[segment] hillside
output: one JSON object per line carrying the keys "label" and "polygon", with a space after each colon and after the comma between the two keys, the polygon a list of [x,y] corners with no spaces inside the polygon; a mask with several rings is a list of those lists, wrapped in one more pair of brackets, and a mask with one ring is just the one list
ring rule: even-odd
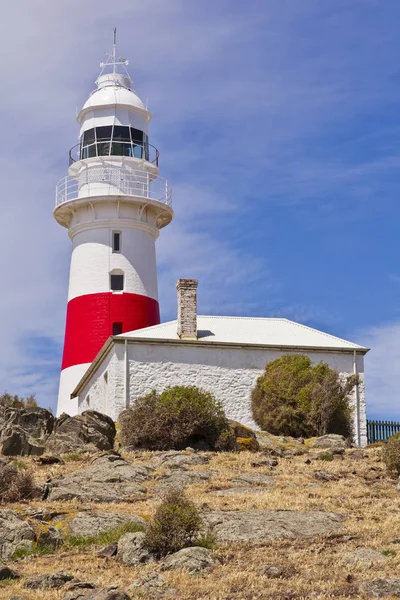
{"label": "hillside", "polygon": [[[361,450],[350,449],[332,456],[308,446],[277,438],[271,444],[276,450],[252,453],[207,453],[188,451],[177,453],[143,452],[124,452],[121,459],[112,454],[83,455],[71,454],[64,456],[65,464],[41,465],[36,459],[24,457],[17,461],[19,468],[32,469],[37,482],[57,482],[48,499],[1,506],[0,531],[4,550],[4,525],[10,519],[6,510],[14,511],[27,522],[37,535],[55,527],[66,541],[51,554],[28,553],[22,557],[2,561],[21,575],[21,579],[0,581],[0,599],[51,600],[147,598],[166,597],[185,600],[201,598],[216,600],[310,598],[363,598],[400,596],[400,568],[400,500],[395,481],[389,478],[380,457],[380,447]],[[92,537],[106,523],[119,524],[120,534],[129,529],[120,528],[125,515],[138,522],[151,519],[165,489],[172,486],[185,487],[187,496],[194,501],[213,530],[216,539],[212,549],[212,562],[205,571],[190,573],[179,570],[163,570],[163,562],[146,562],[133,566],[122,563],[118,557],[98,557],[98,552],[110,539],[103,535],[87,544],[75,533],[92,531]],[[109,592],[99,592],[69,583],[58,589],[31,589],[24,586],[30,577],[57,572],[67,572],[83,582],[90,582],[100,588],[115,585],[124,590],[140,579],[128,596]],[[89,502],[87,489],[93,483],[101,500],[111,500],[114,494],[115,501]],[[103,475],[111,465],[110,460],[116,464],[120,474],[109,481]],[[368,583],[378,578],[391,578],[393,583]],[[153,578],[153,588],[148,575],[158,573],[163,579]],[[386,589],[388,596],[375,595]],[[68,501],[68,496],[81,496]]]}

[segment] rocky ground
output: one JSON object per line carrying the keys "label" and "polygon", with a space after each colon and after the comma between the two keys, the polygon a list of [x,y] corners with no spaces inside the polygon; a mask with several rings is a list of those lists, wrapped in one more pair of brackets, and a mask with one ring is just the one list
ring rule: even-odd
{"label": "rocky ground", "polygon": [[[125,452],[101,451],[96,454],[64,454],[59,464],[42,464],[38,457],[7,458],[21,469],[32,470],[39,489],[44,489],[46,498],[0,507],[0,599],[41,600],[126,600],[130,598],[227,599],[351,598],[400,597],[400,497],[397,482],[389,478],[380,457],[380,448],[346,449],[339,439],[317,442],[321,447],[308,440],[304,443],[263,435],[257,436],[262,449],[257,452],[213,453],[188,450],[184,452]],[[142,546],[142,527],[152,517],[164,491],[172,486],[183,488],[200,509],[207,528],[214,538],[212,548],[190,548],[157,562]]]}

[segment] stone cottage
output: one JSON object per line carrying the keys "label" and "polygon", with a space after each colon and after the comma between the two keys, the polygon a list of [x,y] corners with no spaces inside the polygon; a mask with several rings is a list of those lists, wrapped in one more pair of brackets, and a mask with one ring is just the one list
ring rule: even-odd
{"label": "stone cottage", "polygon": [[305,354],[315,363],[323,361],[344,376],[357,373],[360,382],[353,392],[355,442],[359,445],[367,444],[364,375],[364,357],[368,349],[353,343],[283,318],[270,318],[203,316],[197,316],[197,281],[192,279],[182,279],[177,282],[178,298],[178,316],[176,320],[115,336],[109,338],[73,392],[71,398],[77,399],[79,413],[90,408],[104,413],[116,419],[121,411],[137,398],[153,390],[162,391],[166,386],[181,385],[195,385],[213,393],[223,404],[228,417],[251,427],[256,427],[251,412],[251,391],[268,362],[288,353]]}

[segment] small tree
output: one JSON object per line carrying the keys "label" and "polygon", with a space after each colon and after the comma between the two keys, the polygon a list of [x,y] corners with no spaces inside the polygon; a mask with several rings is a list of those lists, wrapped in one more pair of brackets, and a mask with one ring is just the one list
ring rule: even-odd
{"label": "small tree", "polygon": [[188,499],[182,491],[176,490],[171,490],[167,494],[163,501],[158,508],[152,521],[148,526],[146,530],[144,542],[145,546],[159,558],[170,553],[176,552],[184,548],[194,544],[198,536],[202,525],[202,521],[195,504]]}
{"label": "small tree", "polygon": [[201,390],[193,386],[177,386],[168,388],[160,394],[154,391],[147,395],[136,400],[135,404],[121,413],[120,418],[120,437],[123,447],[139,447],[154,450],[183,449],[189,446],[201,446],[205,449],[214,450],[232,449],[234,445],[234,439],[221,404],[216,400],[212,394]]}
{"label": "small tree", "polygon": [[352,434],[352,412],[349,396],[358,381],[357,376],[350,376],[342,380],[337,372],[324,363],[313,365],[310,359],[303,355],[285,355],[267,364],[265,372],[258,380],[252,394],[252,407],[254,420],[261,428],[273,434],[309,437],[333,433],[341,434],[349,438]]}

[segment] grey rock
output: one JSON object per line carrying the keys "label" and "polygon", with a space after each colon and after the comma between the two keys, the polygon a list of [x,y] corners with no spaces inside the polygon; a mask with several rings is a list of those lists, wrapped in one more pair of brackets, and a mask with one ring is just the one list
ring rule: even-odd
{"label": "grey rock", "polygon": [[0,453],[7,456],[28,455],[40,455],[43,451],[46,439],[51,433],[53,429],[55,420],[54,416],[48,411],[39,407],[1,407],[0,422],[1,422],[0,447]]}
{"label": "grey rock", "polygon": [[355,450],[350,450],[347,452],[346,453],[347,458],[351,459],[352,460],[362,460],[365,458],[365,454],[363,450],[359,449],[353,449]]}
{"label": "grey rock", "polygon": [[15,571],[7,566],[3,564],[0,564],[0,582],[1,580],[12,579],[19,579],[20,575]]}
{"label": "grey rock", "polygon": [[188,547],[166,557],[161,566],[161,570],[165,571],[172,570],[181,570],[191,573],[210,572],[216,562],[210,550],[202,547]]}
{"label": "grey rock", "polygon": [[61,479],[52,482],[53,486],[49,496],[50,501],[78,499],[82,501],[107,502],[123,501],[141,498],[146,495],[147,489],[135,482],[142,482],[150,477],[151,467],[140,464],[131,465],[116,453],[101,455],[92,461],[92,465],[74,472]]}
{"label": "grey rock", "polygon": [[197,453],[191,452],[190,454],[174,451],[170,451],[160,455],[156,458],[156,462],[158,465],[172,469],[189,466],[194,466],[206,464],[209,462],[209,457],[204,454]]}
{"label": "grey rock", "polygon": [[265,452],[272,456],[283,456],[283,451],[280,446],[269,433],[261,431],[254,431],[255,435],[261,451]]}
{"label": "grey rock", "polygon": [[203,518],[211,528],[218,541],[237,542],[259,542],[277,539],[307,537],[330,533],[340,528],[345,517],[338,514],[319,511],[310,512],[283,510],[256,510],[240,511],[215,511],[204,513]]}
{"label": "grey rock", "polygon": [[122,563],[126,564],[130,566],[134,566],[154,560],[153,556],[144,546],[145,533],[141,532],[135,533],[128,533],[122,536],[119,541],[118,544],[117,560]]}
{"label": "grey rock", "polygon": [[388,558],[380,552],[372,549],[362,548],[348,553],[343,556],[343,563],[348,566],[354,566],[358,565],[363,566],[372,566],[376,564],[387,562]]}
{"label": "grey rock", "polygon": [[162,598],[168,596],[174,596],[177,591],[169,587],[167,582],[162,576],[155,572],[153,572],[136,580],[127,588],[127,592],[134,596],[156,598]]}
{"label": "grey rock", "polygon": [[49,526],[41,531],[38,537],[38,543],[42,546],[51,549],[55,550],[59,548],[63,544],[63,540],[59,530],[53,526]]}
{"label": "grey rock", "polygon": [[276,480],[272,477],[261,473],[245,473],[231,480],[233,483],[257,485],[269,485],[274,484]]}
{"label": "grey rock", "polygon": [[191,484],[204,482],[209,480],[212,476],[212,472],[199,470],[191,470],[184,468],[176,469],[168,471],[163,475],[156,478],[159,489],[184,488]]}
{"label": "grey rock", "polygon": [[82,600],[87,598],[88,596],[96,587],[92,582],[74,582],[67,585],[68,593],[64,595],[62,600]]}
{"label": "grey rock", "polygon": [[24,587],[31,589],[39,589],[43,590],[48,589],[57,589],[62,587],[74,579],[74,575],[70,573],[60,572],[55,573],[40,575],[28,578],[24,583]]}
{"label": "grey rock", "polygon": [[4,560],[8,560],[12,558],[13,554],[18,550],[24,549],[29,551],[33,549],[33,544],[36,538],[34,531],[27,522],[23,520],[17,512],[9,510],[0,510],[0,558]]}
{"label": "grey rock", "polygon": [[281,566],[275,565],[264,565],[259,568],[258,573],[258,574],[262,576],[266,576],[270,578],[276,578],[283,577],[285,573],[285,569]]}
{"label": "grey rock", "polygon": [[373,598],[387,598],[400,597],[400,578],[377,578],[373,580],[362,584],[361,589],[363,592]]}
{"label": "grey rock", "polygon": [[109,450],[113,449],[116,431],[113,420],[109,417],[96,411],[88,410],[79,415],[71,417],[64,413],[58,418],[55,424],[54,431],[47,441],[45,450],[49,453],[59,454],[77,451],[86,451],[91,452],[99,450]]}
{"label": "grey rock", "polygon": [[116,555],[118,550],[118,545],[115,541],[100,550],[96,553],[98,557],[108,558],[112,557]]}
{"label": "grey rock", "polygon": [[323,436],[316,438],[313,444],[312,443],[312,448],[327,449],[333,452],[338,451],[343,453],[348,446],[347,439],[340,435],[334,434],[328,434]]}
{"label": "grey rock", "polygon": [[126,523],[133,523],[144,526],[145,522],[143,518],[134,514],[130,515],[109,513],[83,512],[80,512],[71,520],[68,526],[69,533],[73,535],[85,537],[91,537],[120,526]]}

